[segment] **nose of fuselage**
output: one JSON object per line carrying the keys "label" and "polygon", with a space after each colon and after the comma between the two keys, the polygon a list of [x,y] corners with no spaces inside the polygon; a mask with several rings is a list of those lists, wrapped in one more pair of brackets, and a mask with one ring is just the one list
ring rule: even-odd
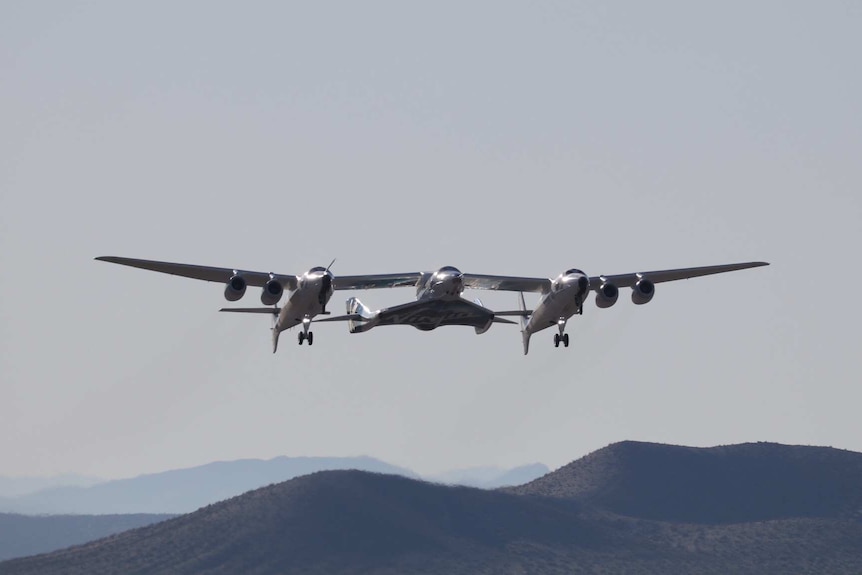
{"label": "nose of fuselage", "polygon": [[438,271],[435,278],[435,285],[443,290],[447,294],[452,295],[460,293],[463,291],[463,273],[456,269],[449,267]]}
{"label": "nose of fuselage", "polygon": [[562,287],[569,288],[575,288],[577,295],[585,295],[589,289],[589,279],[583,273],[573,273],[561,277],[559,281]]}

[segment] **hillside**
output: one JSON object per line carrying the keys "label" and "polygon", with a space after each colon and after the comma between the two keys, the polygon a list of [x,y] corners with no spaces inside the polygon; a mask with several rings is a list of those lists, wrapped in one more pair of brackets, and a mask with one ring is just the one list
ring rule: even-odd
{"label": "hillside", "polygon": [[[626,442],[603,449],[521,488],[492,491],[430,484],[401,477],[353,471],[321,472],[262,488],[181,517],[52,554],[0,563],[0,575],[112,573],[196,574],[359,573],[636,573],[862,573],[862,522],[851,516],[857,492],[849,488],[840,490],[840,498],[821,490],[834,484],[840,466],[852,477],[858,455],[837,450],[756,444],[706,450]],[[698,486],[702,487],[696,523],[625,516],[602,506],[602,500],[643,514],[660,512],[663,501],[676,516],[681,501],[697,501]],[[668,475],[693,487],[676,500],[657,479]],[[755,495],[769,478],[786,497],[758,502]],[[765,520],[734,523],[716,521],[741,512],[743,500],[752,507],[749,514]],[[732,487],[718,489],[722,478],[732,481]],[[817,489],[818,496],[790,489]],[[759,471],[751,472],[751,458],[757,459]],[[735,511],[728,515],[715,511],[726,507]],[[614,483],[605,490],[601,483],[606,480]],[[789,480],[774,470],[790,473]],[[705,476],[717,472],[719,480]]]}
{"label": "hillside", "polygon": [[622,515],[647,519],[701,523],[727,523],[798,517],[862,518],[862,454],[838,449],[765,443],[754,443],[706,448],[698,448],[626,441],[596,451],[528,484],[508,489],[512,493],[538,495],[576,499]]}
{"label": "hillside", "polygon": [[145,514],[125,515],[77,515],[37,517],[0,513],[0,561],[11,558],[45,553],[90,541],[171,518],[171,515],[149,515]]}

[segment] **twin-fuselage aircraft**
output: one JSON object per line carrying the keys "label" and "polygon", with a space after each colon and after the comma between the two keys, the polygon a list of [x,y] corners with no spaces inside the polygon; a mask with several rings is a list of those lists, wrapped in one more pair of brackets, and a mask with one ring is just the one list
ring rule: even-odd
{"label": "twin-fuselage aircraft", "polygon": [[[504,316],[520,317],[524,354],[528,354],[530,338],[533,333],[555,326],[554,345],[568,347],[569,337],[565,330],[568,320],[574,315],[583,313],[583,306],[590,291],[596,291],[595,302],[600,309],[615,305],[621,288],[631,288],[632,303],[642,305],[652,300],[657,283],[679,280],[768,265],[765,261],[612,275],[589,276],[577,269],[569,269],[554,279],[510,276],[466,274],[449,265],[432,272],[418,272],[335,276],[328,267],[314,267],[301,275],[289,275],[108,256],[96,260],[225,284],[224,297],[229,301],[236,301],[243,297],[248,286],[262,287],[260,300],[265,307],[237,308],[221,308],[225,312],[269,314],[273,319],[272,334],[273,353],[277,349],[279,333],[299,325],[298,343],[313,345],[314,335],[310,328],[312,322],[347,321],[350,333],[361,333],[380,325],[410,325],[426,332],[447,325],[472,326],[478,335],[487,331],[493,323],[513,323]],[[326,307],[335,290],[359,290],[405,286],[417,288],[416,300],[400,305],[373,311],[354,297],[347,299],[347,315],[331,316]],[[465,289],[519,291],[519,310],[494,311],[483,306],[480,301],[470,302],[462,296]],[[541,293],[540,300],[533,311],[526,308],[523,292]],[[286,290],[288,295],[283,307],[277,307]]]}

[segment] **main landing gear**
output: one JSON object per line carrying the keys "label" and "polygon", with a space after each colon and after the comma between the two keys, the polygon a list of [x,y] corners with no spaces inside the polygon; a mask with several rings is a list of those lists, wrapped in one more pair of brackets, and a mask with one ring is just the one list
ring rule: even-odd
{"label": "main landing gear", "polygon": [[307,315],[302,321],[302,331],[298,335],[298,344],[302,345],[305,340],[307,340],[309,346],[313,344],[313,332],[309,331],[311,320]]}
{"label": "main landing gear", "polygon": [[561,334],[563,335],[557,334],[554,335],[554,343],[555,347],[559,347],[561,341],[564,345],[564,347],[569,347],[569,336],[567,333]]}
{"label": "main landing gear", "polygon": [[307,334],[304,332],[300,332],[298,335],[298,345],[302,345],[307,339],[308,345],[313,345],[313,332],[309,331]]}

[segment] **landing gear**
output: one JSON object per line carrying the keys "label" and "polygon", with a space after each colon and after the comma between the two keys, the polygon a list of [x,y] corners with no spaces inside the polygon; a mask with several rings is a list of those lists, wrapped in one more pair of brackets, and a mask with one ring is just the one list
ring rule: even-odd
{"label": "landing gear", "polygon": [[562,316],[557,322],[559,333],[554,335],[554,346],[559,347],[562,342],[565,348],[569,346],[569,335],[565,331],[566,324],[567,320]]}
{"label": "landing gear", "polygon": [[306,339],[309,346],[313,344],[313,332],[309,331],[311,320],[307,315],[302,321],[302,327],[303,331],[298,334],[298,342],[301,346]]}
{"label": "landing gear", "polygon": [[298,333],[298,345],[302,345],[307,339],[308,345],[313,345],[313,332],[309,331],[308,333],[302,332]]}

